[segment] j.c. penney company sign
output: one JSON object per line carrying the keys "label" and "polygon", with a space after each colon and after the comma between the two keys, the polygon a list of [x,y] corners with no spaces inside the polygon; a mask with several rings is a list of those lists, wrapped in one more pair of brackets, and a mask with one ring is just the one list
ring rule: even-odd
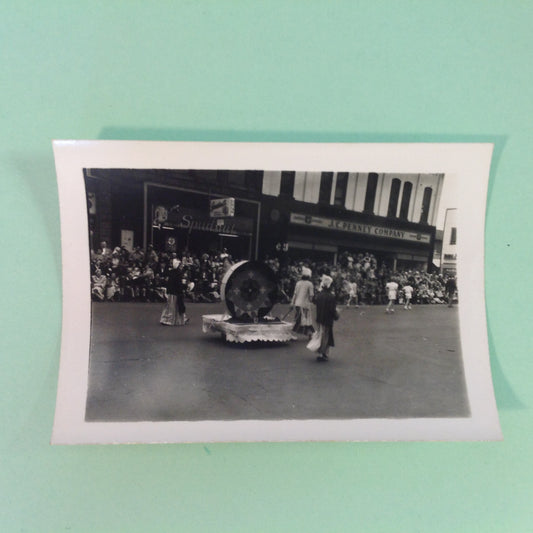
{"label": "j.c. penney company sign", "polygon": [[360,223],[344,220],[302,214],[300,213],[291,213],[290,218],[290,222],[295,224],[314,227],[331,230],[343,231],[358,234],[363,234],[376,237],[395,239],[425,243],[430,243],[431,238],[430,234],[411,231],[388,227]]}

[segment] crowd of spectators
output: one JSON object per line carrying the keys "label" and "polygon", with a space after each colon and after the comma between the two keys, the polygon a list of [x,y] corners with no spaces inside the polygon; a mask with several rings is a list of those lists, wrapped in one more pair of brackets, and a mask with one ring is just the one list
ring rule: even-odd
{"label": "crowd of spectators", "polygon": [[93,299],[99,301],[130,301],[163,302],[167,300],[166,286],[170,267],[174,258],[180,260],[180,270],[182,274],[183,291],[186,299],[195,302],[215,302],[220,300],[220,284],[223,274],[231,264],[229,255],[225,252],[205,253],[199,257],[189,252],[178,254],[174,252],[158,252],[151,245],[145,250],[137,246],[130,252],[125,247],[108,248],[104,241],[96,251],[91,250],[91,291]]}
{"label": "crowd of spectators", "polygon": [[[237,259],[230,256],[226,250],[197,255],[193,253],[158,252],[151,245],[145,250],[137,247],[130,251],[123,247],[109,248],[104,241],[96,251],[91,250],[91,290],[93,299],[99,301],[133,301],[166,302],[166,285],[169,267],[173,259],[179,258],[185,299],[192,302],[220,302],[220,286],[224,274]],[[305,259],[280,262],[278,258],[265,258],[266,262],[278,277],[281,303],[289,303],[303,266],[312,270],[311,280],[317,289],[323,274],[333,277],[333,289],[339,304],[347,304],[354,282],[357,286],[357,303],[369,305],[384,304],[388,301],[385,288],[386,283],[392,280],[396,281],[400,287],[398,303],[403,303],[402,287],[409,285],[413,287],[412,303],[425,304],[446,303],[446,277],[438,273],[430,273],[419,270],[392,271],[391,267],[384,262],[380,262],[373,254],[364,252],[356,254],[342,253],[335,266],[328,262]]]}
{"label": "crowd of spectators", "polygon": [[391,267],[384,262],[379,263],[378,259],[371,253],[362,252],[357,254],[345,253],[340,254],[336,266],[326,262],[316,262],[308,260],[292,261],[283,269],[277,259],[267,261],[274,271],[284,271],[280,277],[281,291],[283,301],[288,302],[300,275],[302,267],[311,268],[313,284],[318,288],[322,275],[326,274],[333,278],[334,293],[339,304],[345,304],[349,301],[353,283],[357,284],[357,302],[366,305],[386,304],[388,300],[386,289],[386,283],[394,279],[400,287],[398,303],[404,303],[405,297],[402,288],[408,285],[414,288],[411,303],[424,304],[434,304],[447,303],[446,292],[446,285],[447,277],[440,274],[411,269],[393,271]]}

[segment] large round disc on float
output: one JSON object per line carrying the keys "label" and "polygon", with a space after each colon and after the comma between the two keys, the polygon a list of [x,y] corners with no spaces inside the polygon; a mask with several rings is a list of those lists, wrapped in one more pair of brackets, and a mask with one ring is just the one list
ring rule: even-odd
{"label": "large round disc on float", "polygon": [[221,295],[232,318],[245,322],[253,322],[259,320],[269,313],[277,300],[277,282],[275,274],[266,264],[254,261],[242,261],[232,266],[224,275],[221,286]]}

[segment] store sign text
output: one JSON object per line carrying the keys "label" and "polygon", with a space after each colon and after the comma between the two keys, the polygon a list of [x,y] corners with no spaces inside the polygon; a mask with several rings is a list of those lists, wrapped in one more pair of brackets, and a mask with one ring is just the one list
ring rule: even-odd
{"label": "store sign text", "polygon": [[[162,227],[166,227],[186,229],[190,231],[193,230],[197,230],[213,232],[223,232],[238,235],[234,224],[229,224],[219,225],[217,221],[194,220],[191,215],[183,215],[180,220],[172,221],[165,221],[162,225]],[[159,224],[154,224],[155,227],[159,227]]]}
{"label": "store sign text", "polygon": [[164,206],[158,205],[153,208],[153,227],[161,229],[174,229],[178,228],[190,231],[195,230],[205,231],[217,233],[221,232],[234,235],[247,235],[251,233],[251,229],[252,221],[244,218],[234,217],[230,219],[215,219],[202,216],[194,210],[177,206],[169,209]]}
{"label": "store sign text", "polygon": [[426,233],[419,233],[411,231],[359,223],[345,220],[327,218],[301,214],[297,213],[291,213],[290,222],[296,224],[321,228],[325,229],[342,231],[359,234],[364,234],[377,237],[396,239],[425,243],[430,243],[431,239],[430,235]]}

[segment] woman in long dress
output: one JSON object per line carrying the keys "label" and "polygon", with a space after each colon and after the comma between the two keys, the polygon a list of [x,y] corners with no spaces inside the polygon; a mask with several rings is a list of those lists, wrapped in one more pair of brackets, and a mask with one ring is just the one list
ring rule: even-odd
{"label": "woman in long dress", "polygon": [[303,266],[301,279],[296,283],[293,296],[291,301],[291,305],[295,310],[295,323],[293,327],[294,332],[303,334],[309,336],[314,332],[314,328],[312,324],[312,315],[311,311],[314,292],[313,284],[310,280],[312,273],[309,268]]}
{"label": "woman in long dress", "polygon": [[185,313],[186,310],[183,295],[183,276],[180,267],[181,262],[177,259],[173,259],[171,269],[168,276],[167,289],[168,300],[163,310],[160,320],[161,325],[179,326],[187,324],[189,320]]}

